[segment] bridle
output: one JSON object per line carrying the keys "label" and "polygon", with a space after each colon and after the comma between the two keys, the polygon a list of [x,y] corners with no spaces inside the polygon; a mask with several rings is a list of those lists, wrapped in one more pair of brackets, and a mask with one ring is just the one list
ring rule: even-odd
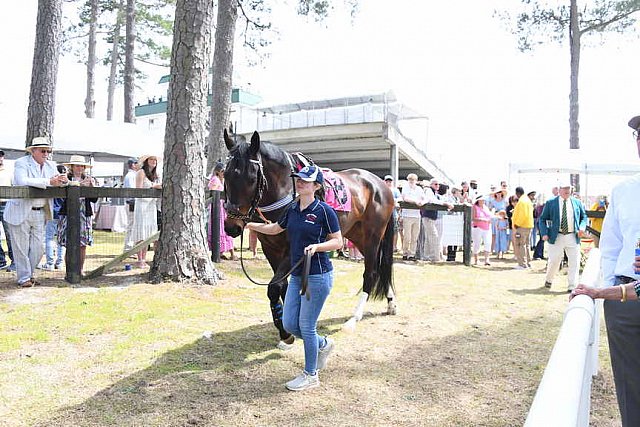
{"label": "bridle", "polygon": [[[250,159],[249,161],[257,166],[257,182],[254,194],[248,212],[244,214],[238,211],[227,211],[227,216],[230,218],[240,220],[246,223],[251,221],[256,213],[258,213],[259,219],[265,222],[269,222],[262,213],[258,205],[265,191],[268,187],[268,185],[260,155],[258,154],[257,160]],[[226,188],[227,184],[227,180],[225,180],[225,195],[229,193]]]}
{"label": "bridle", "polygon": [[[296,196],[295,191],[295,181],[292,177],[292,193],[277,201],[267,206],[258,206],[264,193],[268,188],[268,183],[265,175],[260,153],[257,153],[257,159],[250,159],[249,162],[257,165],[256,178],[257,182],[254,194],[250,204],[249,210],[244,214],[238,211],[227,211],[227,216],[232,219],[236,219],[247,223],[256,220],[268,223],[271,222],[264,216],[264,212],[272,212],[288,206],[294,201]],[[290,154],[285,152],[292,174],[295,170]],[[228,180],[225,180],[225,195],[228,194],[226,187]]]}

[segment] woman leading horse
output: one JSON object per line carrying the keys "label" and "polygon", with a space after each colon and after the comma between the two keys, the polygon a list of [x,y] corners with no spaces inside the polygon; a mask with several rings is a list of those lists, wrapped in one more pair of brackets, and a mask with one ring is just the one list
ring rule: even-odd
{"label": "woman leading horse", "polygon": [[[276,222],[294,199],[294,186],[291,174],[297,172],[295,166],[298,162],[293,156],[273,144],[261,142],[259,134],[254,131],[250,144],[241,140],[237,142],[230,138],[225,129],[224,138],[229,154],[225,172],[225,186],[227,217],[224,230],[232,237],[239,236],[246,222],[265,220]],[[363,253],[365,261],[362,290],[353,316],[347,323],[347,327],[353,328],[362,317],[365,303],[370,297],[375,300],[387,298],[388,303],[387,310],[388,314],[395,314],[396,306],[394,299],[392,278],[393,252],[393,217],[394,202],[392,192],[381,179],[367,171],[359,169],[350,169],[336,173],[351,193],[351,210],[347,212],[337,211],[341,232]],[[285,276],[291,267],[287,232],[274,235],[258,234],[264,253],[274,273],[267,290],[274,324],[279,331],[280,339],[279,348],[288,349],[295,338],[284,329],[282,322],[282,303],[286,295],[287,283]]]}

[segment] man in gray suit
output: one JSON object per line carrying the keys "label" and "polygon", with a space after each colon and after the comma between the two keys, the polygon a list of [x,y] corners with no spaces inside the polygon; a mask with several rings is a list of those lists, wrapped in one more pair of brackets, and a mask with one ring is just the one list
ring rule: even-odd
{"label": "man in gray suit", "polygon": [[[9,225],[18,285],[22,287],[31,287],[38,283],[34,277],[34,273],[43,254],[44,227],[46,220],[53,218],[53,204],[52,199],[10,199],[5,206],[4,219]],[[55,163],[47,160],[52,148],[49,139],[45,137],[36,137],[26,149],[30,154],[17,160],[14,165],[13,186],[29,186],[44,189],[50,186],[60,186],[68,184],[68,177],[63,174],[58,174]]]}

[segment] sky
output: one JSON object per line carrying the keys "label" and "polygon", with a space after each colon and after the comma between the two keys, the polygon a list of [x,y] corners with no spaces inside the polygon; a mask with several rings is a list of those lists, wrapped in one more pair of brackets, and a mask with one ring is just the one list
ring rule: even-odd
{"label": "sky", "polygon": [[[272,104],[394,91],[401,102],[429,117],[427,153],[455,182],[472,178],[479,179],[481,187],[509,178],[514,184],[547,185],[540,176],[509,176],[509,163],[563,163],[568,153],[568,133],[569,56],[567,45],[547,44],[525,54],[517,50],[516,39],[494,15],[494,9],[514,7],[516,0],[434,2],[413,0],[378,1],[360,0],[360,11],[353,20],[339,8],[322,24],[295,15],[292,0],[280,3],[273,11],[273,23],[278,33],[269,49],[270,56],[256,67],[246,67],[241,47],[236,49],[234,84],[261,95],[265,104]],[[636,34],[584,39],[581,59],[580,82],[580,151],[571,153],[575,161],[638,162],[636,148],[626,123],[630,117],[640,113],[634,86],[640,59],[636,52],[640,44],[640,38]],[[0,16],[0,35],[5,42],[0,49],[5,64],[0,81],[0,120],[26,120],[37,5],[37,0],[25,0],[14,5],[14,12]],[[71,57],[62,57],[60,65],[56,113],[66,117],[83,117],[84,67]],[[145,69],[150,78],[137,93],[137,99],[142,102],[154,91],[155,83],[167,70],[155,67]],[[106,69],[98,75],[96,92],[98,117],[104,117],[106,106]],[[122,117],[120,103],[115,116]]]}

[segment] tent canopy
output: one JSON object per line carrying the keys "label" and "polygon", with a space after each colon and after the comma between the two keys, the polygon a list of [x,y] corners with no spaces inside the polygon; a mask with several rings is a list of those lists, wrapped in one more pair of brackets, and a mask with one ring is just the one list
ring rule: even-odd
{"label": "tent canopy", "polygon": [[[157,132],[146,131],[134,124],[110,122],[98,119],[72,118],[56,118],[53,137],[53,159],[59,162],[67,161],[70,155],[75,154],[83,155],[101,162],[122,162],[131,157],[138,157],[144,153],[162,154],[164,144],[163,139],[164,135]],[[5,151],[7,159],[15,159],[24,155],[26,121],[7,121],[0,124],[0,148]]]}

